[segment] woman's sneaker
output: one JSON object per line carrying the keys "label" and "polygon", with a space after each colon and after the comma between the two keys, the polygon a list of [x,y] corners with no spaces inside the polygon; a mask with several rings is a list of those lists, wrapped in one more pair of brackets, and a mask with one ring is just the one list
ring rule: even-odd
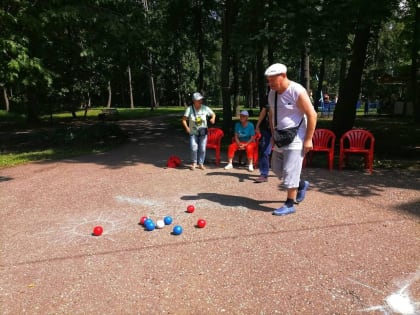
{"label": "woman's sneaker", "polygon": [[254,170],[253,164],[249,164],[248,170],[250,171],[248,172],[253,172]]}
{"label": "woman's sneaker", "polygon": [[228,164],[223,168],[226,170],[232,169],[233,167],[234,166],[230,163]]}

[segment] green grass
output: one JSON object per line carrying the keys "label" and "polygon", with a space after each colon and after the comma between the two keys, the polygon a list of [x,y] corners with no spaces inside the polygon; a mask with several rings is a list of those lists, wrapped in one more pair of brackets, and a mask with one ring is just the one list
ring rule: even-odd
{"label": "green grass", "polygon": [[[153,110],[149,108],[118,108],[118,119],[124,120],[137,119],[173,114],[179,113],[181,116],[184,110],[184,107],[160,107]],[[87,111],[85,118],[85,110],[80,110],[76,112],[77,119],[84,120],[86,119],[91,120],[97,120],[99,115],[104,108],[92,108]],[[59,113],[53,115],[53,121],[72,121],[76,120],[67,112],[65,113]],[[47,123],[50,119],[50,115],[42,115],[40,120]]]}
{"label": "green grass", "polygon": [[[86,116],[84,110],[77,111],[75,119],[69,112],[50,115],[41,115],[38,123],[28,125],[24,115],[17,115],[0,109],[0,168],[14,166],[35,161],[54,160],[95,153],[104,152],[125,142],[127,137],[115,121],[102,122],[97,118],[103,108],[92,108],[87,111]],[[159,107],[152,111],[148,108],[118,108],[118,120],[132,120],[158,116],[166,116],[170,119],[177,120],[179,125],[181,117],[184,111],[184,107]]]}
{"label": "green grass", "polygon": [[87,122],[74,121],[71,123],[63,121],[59,119],[61,121],[49,126],[42,122],[39,126],[30,126],[30,129],[22,128],[20,123],[11,126],[8,121],[9,127],[14,126],[10,131],[0,131],[0,168],[18,165],[33,161],[52,160],[61,159],[86,154],[104,152],[126,141],[127,136],[116,123],[108,122],[98,122],[97,119]]}
{"label": "green grass", "polygon": [[34,151],[28,152],[18,153],[0,154],[0,167],[6,167],[15,166],[31,162],[40,161],[55,160],[68,158],[82,155],[87,154],[104,152],[107,148],[105,147],[101,149],[86,149],[80,148],[76,149],[70,148],[64,148],[48,149],[40,151]]}

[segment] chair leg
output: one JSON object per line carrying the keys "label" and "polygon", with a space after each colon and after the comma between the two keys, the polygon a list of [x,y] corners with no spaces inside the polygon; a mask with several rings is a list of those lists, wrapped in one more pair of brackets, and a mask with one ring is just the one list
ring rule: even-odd
{"label": "chair leg", "polygon": [[220,149],[218,148],[217,147],[215,151],[216,161],[216,166],[219,166],[220,162]]}
{"label": "chair leg", "polygon": [[366,156],[367,166],[367,168],[370,174],[372,174],[373,168],[373,157],[371,157],[368,153]]}
{"label": "chair leg", "polygon": [[343,166],[343,162],[344,158],[343,154],[340,153],[339,160],[339,170],[342,170]]}
{"label": "chair leg", "polygon": [[330,152],[329,154],[328,152],[328,156],[329,170],[331,171],[333,170],[334,156],[332,152]]}
{"label": "chair leg", "polygon": [[312,163],[313,157],[313,152],[308,152],[309,156],[309,165],[313,164]]}
{"label": "chair leg", "polygon": [[238,162],[240,164],[242,164],[242,154],[243,150],[237,150]]}
{"label": "chair leg", "polygon": [[253,160],[254,168],[258,168],[258,157],[259,159],[258,154],[258,152],[255,152],[253,156]]}

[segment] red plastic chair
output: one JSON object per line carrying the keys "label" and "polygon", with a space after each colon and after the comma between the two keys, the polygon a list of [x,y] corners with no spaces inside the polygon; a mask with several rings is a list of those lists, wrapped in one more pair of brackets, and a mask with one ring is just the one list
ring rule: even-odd
{"label": "red plastic chair", "polygon": [[224,133],[222,129],[218,128],[208,128],[208,132],[206,149],[214,149],[215,151],[216,161],[216,165],[219,165],[220,161],[221,140],[224,137]]}
{"label": "red plastic chair", "polygon": [[365,168],[368,169],[370,174],[372,173],[374,156],[374,145],[375,139],[371,132],[361,129],[353,129],[343,134],[340,140],[339,170],[341,170],[344,164],[347,163],[350,154],[362,154],[365,159]]}
{"label": "red plastic chair", "polygon": [[[257,133],[255,134],[256,150],[254,150],[253,159],[254,168],[257,168],[258,166],[258,162],[259,154],[258,156],[259,146],[259,141],[261,138],[261,133]],[[237,149],[238,155],[238,160],[240,164],[242,161],[242,153],[246,151],[244,150]],[[235,137],[232,138],[232,143],[236,142],[235,141]]]}
{"label": "red plastic chair", "polygon": [[327,129],[315,129],[313,137],[313,149],[308,152],[303,162],[303,167],[306,167],[306,163],[311,164],[312,162],[313,154],[317,152],[323,152],[327,153],[328,165],[330,172],[333,168],[334,162],[334,150],[336,138],[335,134],[331,130]]}

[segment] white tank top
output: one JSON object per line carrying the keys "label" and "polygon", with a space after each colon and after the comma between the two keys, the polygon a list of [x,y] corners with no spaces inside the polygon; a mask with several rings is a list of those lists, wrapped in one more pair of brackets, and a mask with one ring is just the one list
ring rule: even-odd
{"label": "white tank top", "polygon": [[[298,108],[297,103],[298,98],[301,93],[306,93],[305,87],[293,81],[291,81],[286,91],[281,94],[277,93],[277,126],[274,126],[277,130],[298,126],[302,118],[304,118],[298,131],[298,135],[291,144],[286,147],[289,149],[302,149],[304,139],[306,132],[306,117],[302,111]],[[275,110],[274,108],[276,91],[272,90],[269,93],[268,101],[271,109],[274,116]],[[275,124],[275,119],[273,123]]]}

